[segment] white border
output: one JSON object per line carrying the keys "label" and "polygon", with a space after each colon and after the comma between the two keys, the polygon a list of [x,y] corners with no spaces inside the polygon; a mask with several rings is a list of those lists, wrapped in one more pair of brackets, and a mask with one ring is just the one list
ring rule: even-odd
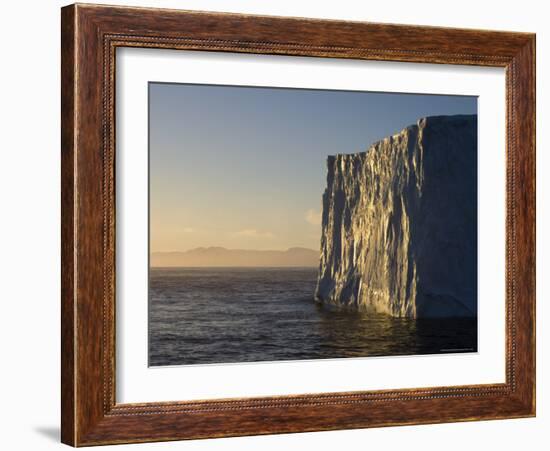
{"label": "white border", "polygon": [[[119,403],[186,400],[310,393],[491,383],[505,382],[505,81],[503,69],[459,66],[363,61],[260,55],[245,55],[151,49],[119,48],[117,52],[116,95],[117,282],[116,303],[116,399]],[[470,354],[345,359],[147,368],[148,250],[148,136],[147,85],[149,81],[315,88],[375,91],[478,95],[479,131],[479,352]]]}

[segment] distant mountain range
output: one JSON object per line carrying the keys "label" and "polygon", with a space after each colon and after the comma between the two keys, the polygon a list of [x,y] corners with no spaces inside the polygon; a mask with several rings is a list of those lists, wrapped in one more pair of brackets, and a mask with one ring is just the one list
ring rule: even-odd
{"label": "distant mountain range", "polygon": [[275,250],[256,250],[228,249],[221,247],[201,247],[182,252],[151,252],[150,266],[155,267],[204,267],[208,266],[229,267],[319,267],[320,252],[311,249],[298,247],[289,248],[285,251]]}

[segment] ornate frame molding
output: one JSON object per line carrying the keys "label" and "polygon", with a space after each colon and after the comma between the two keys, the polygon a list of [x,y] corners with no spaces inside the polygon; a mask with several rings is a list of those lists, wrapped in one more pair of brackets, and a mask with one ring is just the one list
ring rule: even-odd
{"label": "ornate frame molding", "polygon": [[[336,429],[534,416],[535,407],[535,36],[531,34],[240,15],[75,4],[62,9],[62,441],[73,446]],[[115,68],[117,47],[139,47],[306,56],[505,67],[507,104],[506,247],[506,383],[502,384],[318,394],[311,395],[134,404],[117,404],[115,397],[115,179],[114,172],[115,150]]]}

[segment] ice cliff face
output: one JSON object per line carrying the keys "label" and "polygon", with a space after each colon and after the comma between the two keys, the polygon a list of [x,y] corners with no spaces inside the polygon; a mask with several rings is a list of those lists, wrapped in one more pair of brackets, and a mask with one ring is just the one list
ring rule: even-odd
{"label": "ice cliff face", "polygon": [[421,119],[418,123],[371,146],[366,152],[328,156],[327,187],[323,196],[323,208],[320,269],[315,297],[318,301],[340,307],[356,308],[395,316],[416,318],[425,317],[476,316],[477,305],[477,116],[440,116]]}

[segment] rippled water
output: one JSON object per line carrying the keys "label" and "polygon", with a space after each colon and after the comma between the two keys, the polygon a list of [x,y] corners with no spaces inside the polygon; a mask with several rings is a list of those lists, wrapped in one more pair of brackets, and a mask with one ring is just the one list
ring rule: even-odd
{"label": "rippled water", "polygon": [[473,319],[417,320],[393,318],[387,316],[345,311],[331,311],[314,302],[312,297],[315,287],[317,270],[312,268],[152,268],[150,275],[149,350],[150,366],[308,359],[426,354],[477,351],[477,321]]}

